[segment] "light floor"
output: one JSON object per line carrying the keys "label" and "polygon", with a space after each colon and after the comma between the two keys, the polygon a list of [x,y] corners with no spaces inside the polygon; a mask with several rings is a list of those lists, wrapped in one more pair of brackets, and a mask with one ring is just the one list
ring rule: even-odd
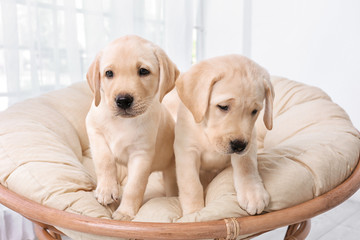
{"label": "light floor", "polygon": [[[306,240],[360,240],[360,190],[355,195],[340,205],[331,210],[320,215],[312,219],[311,224],[311,229],[309,234]],[[286,232],[286,228],[284,227],[264,234],[254,239],[257,240],[272,240],[283,239]]]}

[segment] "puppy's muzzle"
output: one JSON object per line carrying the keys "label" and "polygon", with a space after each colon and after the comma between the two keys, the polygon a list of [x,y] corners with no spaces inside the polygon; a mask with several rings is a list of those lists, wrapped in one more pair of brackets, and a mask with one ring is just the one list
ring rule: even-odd
{"label": "puppy's muzzle", "polygon": [[230,141],[230,147],[233,153],[238,153],[238,154],[244,151],[246,148],[248,144],[247,142],[236,139],[237,140]]}
{"label": "puppy's muzzle", "polygon": [[134,100],[134,99],[131,95],[127,94],[124,95],[120,94],[115,98],[115,102],[117,106],[118,107],[123,110],[125,110],[130,108]]}

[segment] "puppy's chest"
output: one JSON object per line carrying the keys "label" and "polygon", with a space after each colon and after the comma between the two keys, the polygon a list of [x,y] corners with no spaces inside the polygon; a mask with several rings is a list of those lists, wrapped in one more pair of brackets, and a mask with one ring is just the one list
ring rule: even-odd
{"label": "puppy's chest", "polygon": [[201,168],[205,170],[223,169],[224,168],[230,165],[230,155],[220,154],[214,151],[206,151],[201,154]]}
{"label": "puppy's chest", "polygon": [[112,134],[108,134],[107,142],[110,149],[113,155],[117,160],[119,162],[126,165],[128,161],[131,154],[135,154],[137,152],[145,152],[149,151],[149,148],[154,147],[155,143],[155,139],[151,138],[152,135],[146,134],[146,130],[140,127],[136,128],[130,128],[124,125],[125,126],[119,126],[115,128],[109,129],[109,131],[112,131]]}

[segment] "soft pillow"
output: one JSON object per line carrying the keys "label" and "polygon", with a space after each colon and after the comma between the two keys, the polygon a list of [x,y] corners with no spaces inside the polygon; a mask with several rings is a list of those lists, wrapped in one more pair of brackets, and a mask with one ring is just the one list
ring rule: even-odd
{"label": "soft pillow", "polygon": [[[93,196],[96,182],[85,126],[85,118],[92,101],[92,95],[86,83],[82,82],[61,90],[52,92],[37,98],[27,100],[14,105],[0,114],[0,183],[19,194],[50,207],[98,218],[110,218],[115,206],[102,207]],[[332,189],[344,181],[356,166],[360,151],[360,140],[359,133],[353,126],[347,114],[320,89],[275,76],[272,80],[276,95],[274,105],[274,126],[272,131],[267,131],[260,115],[256,124],[258,141],[258,158],[259,170],[271,198],[270,205],[266,208],[268,212],[292,206],[316,197]],[[238,206],[232,180],[232,167],[223,170],[206,188],[206,207],[200,211],[186,216],[182,216],[179,201],[177,197],[165,198],[161,173],[153,173],[150,178],[143,205],[133,221],[173,222],[204,221],[233,217],[240,217],[248,214]],[[61,229],[66,234],[74,239],[101,239],[98,236]],[[126,181],[126,168],[118,166],[118,177]],[[114,239],[103,237],[102,239]]]}

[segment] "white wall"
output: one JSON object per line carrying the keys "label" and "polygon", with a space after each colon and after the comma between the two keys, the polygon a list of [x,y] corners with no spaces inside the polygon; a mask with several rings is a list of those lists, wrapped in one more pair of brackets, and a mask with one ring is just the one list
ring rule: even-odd
{"label": "white wall", "polygon": [[302,82],[320,87],[328,93],[332,99],[347,111],[356,127],[360,130],[360,1],[354,0],[274,0],[270,1],[264,0],[254,0],[252,7],[252,38],[251,55],[253,59],[267,68],[272,74],[284,76]]}
{"label": "white wall", "polygon": [[232,0],[204,0],[205,7],[204,18],[204,58],[231,53],[241,53],[250,57],[263,66],[273,75],[280,75],[298,81],[320,87],[328,93],[332,99],[347,111],[356,127],[360,129],[360,72],[360,1],[356,0],[246,0],[239,1]]}
{"label": "white wall", "polygon": [[225,0],[221,1],[217,0],[204,0],[203,10],[204,40],[203,45],[204,53],[202,58],[208,58],[216,56],[234,53],[243,53],[243,27],[244,23],[243,19],[244,5],[244,1],[230,0]]}

